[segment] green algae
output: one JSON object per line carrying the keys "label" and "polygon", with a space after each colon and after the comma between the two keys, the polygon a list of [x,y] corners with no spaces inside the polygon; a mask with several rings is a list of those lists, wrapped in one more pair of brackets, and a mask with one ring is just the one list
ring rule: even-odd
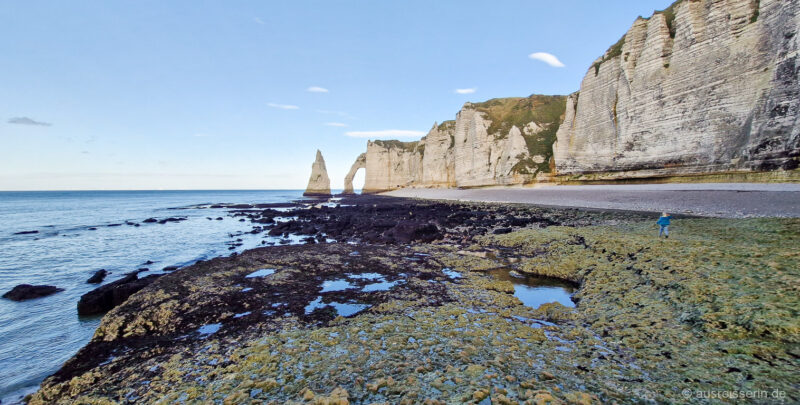
{"label": "green algae", "polygon": [[[187,346],[136,362],[111,362],[61,383],[46,384],[30,403],[115,403],[107,398],[134,398],[140,402],[167,403],[475,403],[488,399],[495,403],[685,402],[681,390],[781,390],[792,402],[800,399],[795,377],[800,369],[800,322],[798,310],[800,219],[679,219],[674,221],[671,239],[658,239],[652,221],[578,227],[551,227],[480,237],[477,244],[464,247],[417,245],[404,254],[426,253],[432,262],[458,271],[464,276],[455,282],[426,268],[407,282],[409,290],[352,318],[339,317],[324,326],[308,324],[293,316],[282,320],[278,329],[252,331],[228,338],[209,337],[200,347]],[[521,304],[505,286],[483,273],[490,268],[509,265],[520,271],[562,278],[580,283],[576,309],[554,303],[531,309]],[[192,277],[192,294],[208,294],[228,287],[231,276],[246,274],[264,262],[239,263]],[[324,250],[308,256],[270,261],[269,266],[294,272],[299,261],[315,260],[321,266],[345,266],[348,251]],[[411,293],[418,285],[444,285],[450,301],[437,306]],[[136,295],[136,300],[173,301],[172,290]],[[400,270],[409,265],[388,249],[380,263]],[[291,285],[291,274],[263,282]]]}

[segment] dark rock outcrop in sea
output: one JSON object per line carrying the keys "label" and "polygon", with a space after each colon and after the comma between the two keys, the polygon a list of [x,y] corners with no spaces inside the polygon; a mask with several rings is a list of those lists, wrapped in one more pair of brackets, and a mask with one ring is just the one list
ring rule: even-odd
{"label": "dark rock outcrop in sea", "polygon": [[104,280],[108,273],[105,269],[101,269],[97,271],[87,280],[87,283],[93,284],[97,284],[102,282]]}
{"label": "dark rock outcrop in sea", "polygon": [[121,279],[99,287],[83,295],[80,299],[77,305],[78,315],[92,315],[106,312],[123,303],[130,296],[155,281],[160,275],[150,275],[143,278],[138,278],[137,273],[127,275]]}
{"label": "dark rock outcrop in sea", "polygon": [[64,290],[64,289],[49,285],[39,285],[21,284],[16,286],[11,290],[6,293],[1,297],[15,301],[21,301],[43,297],[51,295]]}

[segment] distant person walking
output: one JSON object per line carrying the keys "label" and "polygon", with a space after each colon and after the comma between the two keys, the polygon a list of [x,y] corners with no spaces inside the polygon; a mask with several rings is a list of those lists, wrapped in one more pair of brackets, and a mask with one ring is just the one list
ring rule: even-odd
{"label": "distant person walking", "polygon": [[656,223],[660,226],[659,235],[660,238],[663,234],[665,238],[669,238],[669,232],[668,228],[670,224],[670,221],[672,217],[665,212],[663,212],[661,217],[660,217]]}

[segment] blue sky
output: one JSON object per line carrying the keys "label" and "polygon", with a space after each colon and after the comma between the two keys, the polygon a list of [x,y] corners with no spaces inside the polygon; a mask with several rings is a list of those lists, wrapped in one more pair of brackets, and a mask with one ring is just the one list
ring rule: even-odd
{"label": "blue sky", "polygon": [[[0,79],[0,190],[103,189],[234,189],[305,188],[316,149],[323,151],[334,188],[338,188],[355,157],[365,150],[367,137],[391,130],[406,131],[415,140],[436,121],[451,120],[464,102],[533,94],[566,94],[576,91],[590,64],[625,33],[635,18],[669,6],[671,0],[455,1],[107,1],[64,2],[27,0],[0,4],[0,48],[4,53]],[[554,55],[564,66],[560,68],[528,56],[538,52]]]}

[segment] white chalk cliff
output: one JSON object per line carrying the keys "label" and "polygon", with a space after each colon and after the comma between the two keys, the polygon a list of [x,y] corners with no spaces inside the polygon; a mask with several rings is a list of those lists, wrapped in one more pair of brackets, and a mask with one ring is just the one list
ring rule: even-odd
{"label": "white chalk cliff", "polygon": [[579,178],[593,175],[608,179],[697,173],[785,169],[796,169],[800,152],[800,98],[798,45],[800,21],[800,2],[793,0],[682,0],[647,19],[638,18],[626,35],[589,69],[578,92],[567,100],[565,119],[558,132],[553,154],[558,174]]}
{"label": "white chalk cliff", "polygon": [[312,170],[307,187],[303,195],[306,196],[330,196],[331,194],[330,182],[327,171],[324,159],[321,152],[318,149],[316,153],[316,158],[312,166]]}
{"label": "white chalk cliff", "polygon": [[366,167],[366,193],[406,187],[470,187],[523,184],[546,181],[606,180],[712,174],[767,172],[775,178],[800,179],[800,56],[800,0],[678,0],[665,10],[635,20],[628,32],[587,70],[579,91],[569,96],[537,96],[495,99],[482,103],[466,103],[455,119],[433,127],[427,136],[416,142],[370,141],[358,167]]}
{"label": "white chalk cliff", "polygon": [[435,124],[428,134],[419,141],[410,142],[390,141],[369,141],[364,159],[366,170],[364,192],[376,192],[407,187],[470,187],[500,184],[525,184],[548,179],[550,170],[551,146],[564,110],[564,96],[534,96],[524,98],[495,99],[482,103],[466,103],[454,121],[446,121],[439,125]]}

